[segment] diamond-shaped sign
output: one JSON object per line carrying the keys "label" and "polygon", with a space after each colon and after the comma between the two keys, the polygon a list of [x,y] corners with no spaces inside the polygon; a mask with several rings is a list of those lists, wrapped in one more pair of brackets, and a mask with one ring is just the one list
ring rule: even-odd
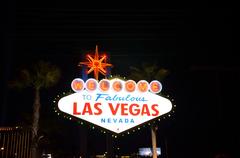
{"label": "diamond-shaped sign", "polygon": [[[144,92],[136,91],[132,92],[122,91],[118,92],[113,89],[109,89],[108,91],[103,91],[98,88],[93,91],[84,89],[70,95],[64,97],[59,100],[58,105],[59,110],[73,116],[99,126],[108,130],[118,133],[128,130],[139,125],[156,118],[171,111],[172,107],[172,103],[168,99],[148,91],[143,93]],[[118,81],[123,82],[123,81],[118,79]],[[111,86],[113,83],[111,80]]]}

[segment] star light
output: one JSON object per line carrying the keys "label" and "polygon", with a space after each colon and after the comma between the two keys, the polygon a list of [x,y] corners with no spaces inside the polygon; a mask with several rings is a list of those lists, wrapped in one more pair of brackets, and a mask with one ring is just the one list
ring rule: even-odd
{"label": "star light", "polygon": [[87,74],[90,74],[93,70],[94,74],[94,78],[97,80],[98,80],[99,72],[103,75],[106,76],[107,72],[106,68],[112,66],[112,64],[106,63],[106,60],[107,56],[105,55],[101,56],[101,57],[99,60],[98,47],[96,44],[96,48],[94,57],[92,57],[92,56],[88,54],[87,56],[87,60],[89,61],[85,62],[80,62],[78,66],[85,65],[90,69],[87,72]]}

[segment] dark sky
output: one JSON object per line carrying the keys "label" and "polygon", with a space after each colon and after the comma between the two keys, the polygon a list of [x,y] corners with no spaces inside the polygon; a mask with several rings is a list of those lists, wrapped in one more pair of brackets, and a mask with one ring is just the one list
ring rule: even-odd
{"label": "dark sky", "polygon": [[[226,5],[211,7],[206,4],[178,5],[168,8],[161,8],[153,4],[125,6],[119,4],[109,7],[103,4],[95,4],[61,5],[57,3],[53,5],[39,4],[9,3],[4,10],[3,26],[4,42],[1,66],[1,87],[2,91],[1,100],[1,125],[14,125],[20,120],[24,120],[22,115],[31,113],[31,100],[26,95],[31,96],[27,90],[21,93],[9,89],[6,84],[17,72],[20,68],[41,59],[49,61],[62,69],[62,77],[58,85],[48,91],[44,91],[42,113],[47,118],[53,118],[60,124],[72,129],[71,132],[77,134],[77,128],[73,122],[64,122],[52,112],[51,101],[58,93],[70,87],[71,80],[80,74],[80,70],[77,66],[78,62],[82,60],[82,54],[87,51],[95,49],[95,45],[99,44],[99,51],[108,52],[114,66],[112,73],[124,76],[128,75],[130,66],[138,66],[144,62],[157,64],[161,67],[169,69],[171,73],[163,82],[164,87],[163,91],[175,98],[177,105],[175,116],[159,124],[158,143],[163,146],[165,138],[168,143],[169,158],[182,157],[210,157],[217,152],[225,152],[233,155],[239,140],[237,117],[233,111],[238,108],[237,96],[233,91],[238,84],[239,78],[239,64],[238,59],[232,49],[232,9]],[[135,150],[141,146],[150,145],[150,130],[146,127],[141,132],[120,138],[115,141],[115,145],[126,151]],[[88,147],[95,150],[101,147],[105,142],[105,136],[98,132],[88,131],[90,142]],[[132,143],[131,148],[126,147],[126,143]],[[77,148],[77,143],[72,142],[73,148]],[[74,138],[65,136],[66,141]]]}

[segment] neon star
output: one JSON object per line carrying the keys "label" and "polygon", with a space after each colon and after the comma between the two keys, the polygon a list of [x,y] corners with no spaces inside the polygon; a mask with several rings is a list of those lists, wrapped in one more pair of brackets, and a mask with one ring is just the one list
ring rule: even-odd
{"label": "neon star", "polygon": [[91,74],[89,73],[94,72],[94,77],[97,81],[98,79],[99,73],[100,73],[105,76],[106,76],[107,71],[106,68],[111,66],[113,65],[105,62],[104,62],[107,56],[105,55],[103,55],[99,60],[98,47],[96,44],[96,48],[94,58],[90,55],[87,55],[87,60],[89,61],[85,62],[81,62],[80,61],[79,66],[84,65],[85,65],[90,69],[87,72],[87,74]]}

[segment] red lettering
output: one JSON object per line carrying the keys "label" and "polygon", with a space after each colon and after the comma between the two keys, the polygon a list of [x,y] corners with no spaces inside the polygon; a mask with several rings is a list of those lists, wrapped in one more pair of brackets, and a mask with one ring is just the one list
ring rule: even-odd
{"label": "red lettering", "polygon": [[127,112],[128,108],[125,106],[129,105],[127,104],[122,103],[121,106],[121,115],[125,116],[129,114]]}
{"label": "red lettering", "polygon": [[159,104],[153,104],[151,107],[151,109],[156,113],[152,113],[152,116],[158,116],[159,114],[159,110],[157,109],[158,105]]}
{"label": "red lettering", "polygon": [[84,114],[87,113],[90,115],[94,114],[93,113],[91,108],[90,103],[85,103],[83,111],[82,110],[82,115],[86,115]]}
{"label": "red lettering", "polygon": [[143,104],[141,115],[145,115],[145,114],[149,116],[150,116],[150,111],[149,113],[148,105],[147,104]]}
{"label": "red lettering", "polygon": [[[124,116],[130,115],[134,116],[138,116],[139,114],[143,116],[143,115],[150,116],[158,116],[160,112],[159,113],[158,104],[155,104],[151,105],[151,109],[150,110],[147,104],[143,104],[143,105],[140,109],[140,105],[136,104],[130,104],[129,107],[127,103],[117,103],[115,106],[111,103],[109,103],[109,107],[112,114],[115,115],[116,115],[118,110],[122,111],[121,112],[121,115]],[[102,109],[100,109],[99,105],[101,105],[101,103],[96,103],[94,106],[94,108],[98,111],[93,114],[98,115],[102,114]]]}
{"label": "red lettering", "polygon": [[120,105],[119,103],[117,104],[115,108],[114,108],[112,103],[109,103],[109,106],[111,111],[113,115],[117,115],[116,114]]}
{"label": "red lettering", "polygon": [[73,105],[73,115],[81,115],[81,112],[77,112],[77,102],[74,102]]}
{"label": "red lettering", "polygon": [[[141,114],[140,113],[139,105],[137,104],[131,104],[129,107],[129,113],[134,116]],[[136,107],[136,108],[135,109],[135,107]]]}
{"label": "red lettering", "polygon": [[94,106],[94,108],[98,111],[93,113],[96,115],[98,115],[102,114],[102,110],[99,106],[102,104],[100,103],[95,103]]}

